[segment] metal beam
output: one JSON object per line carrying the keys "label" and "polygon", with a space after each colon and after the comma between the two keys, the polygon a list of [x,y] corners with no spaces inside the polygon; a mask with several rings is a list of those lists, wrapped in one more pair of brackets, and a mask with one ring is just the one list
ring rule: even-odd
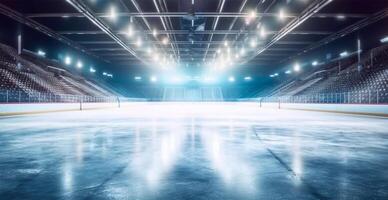
{"label": "metal beam", "polygon": [[[224,7],[225,1],[226,0],[220,0],[218,5],[217,8],[218,12],[216,13],[222,13]],[[212,31],[215,31],[217,27],[220,17],[216,17],[216,18],[213,22],[212,27]],[[209,40],[207,41],[212,41],[214,34],[211,34]],[[204,58],[208,57],[207,56],[208,51],[205,51]],[[210,44],[208,44],[207,48],[211,47],[210,46]]]}
{"label": "metal beam", "polygon": [[257,51],[254,55],[248,58],[247,61],[248,61],[254,58],[262,53],[268,49],[277,42],[287,35],[296,31],[292,31],[295,29],[300,25],[307,20],[316,13],[331,2],[334,0],[315,0],[315,1],[308,5],[308,7],[301,12],[301,14],[290,22],[277,33],[272,38],[268,43],[259,49]]}
{"label": "metal beam", "polygon": [[[42,33],[63,43],[72,47],[91,56],[99,58],[99,57],[92,53],[87,49],[70,39],[61,35],[49,28],[39,23],[34,20],[27,18],[22,14],[0,3],[0,13],[11,18],[16,21],[32,28],[33,29]],[[105,60],[104,60],[102,61],[109,62]]]}
{"label": "metal beam", "polygon": [[350,34],[367,26],[385,18],[388,17],[388,8],[385,9],[376,13],[369,17],[359,21],[335,33],[311,45],[307,47],[297,54],[290,57],[286,59],[281,61],[282,62],[296,57],[308,52],[312,50],[320,47],[336,40]]}
{"label": "metal beam", "polygon": [[[206,47],[204,48],[180,48],[182,52],[193,51],[205,51],[208,49],[208,51],[216,51],[220,49],[218,48],[206,48]],[[90,48],[90,51],[124,51],[124,49],[120,48]],[[266,50],[269,51],[298,51],[301,49],[299,48],[278,48],[272,47]],[[158,51],[164,52],[168,51],[172,51],[174,50],[164,48],[166,49],[160,48],[162,49],[155,49]]]}
{"label": "metal beam", "polygon": [[70,4],[86,17],[100,29],[115,41],[127,51],[133,55],[135,57],[147,64],[142,58],[138,56],[136,52],[123,41],[122,40],[106,23],[99,19],[98,18],[81,0],[67,0]]}
{"label": "metal beam", "polygon": [[[189,41],[175,41],[174,43],[178,45],[200,45],[204,44],[219,45],[224,44],[224,41],[194,41],[193,43]],[[85,45],[108,45],[117,44],[116,42],[112,41],[77,41],[77,43]],[[314,43],[310,41],[280,41],[275,44],[286,45],[308,45]],[[157,44],[160,42],[150,41],[148,41],[143,43],[147,44]],[[135,42],[129,42],[126,44],[134,45],[137,43]],[[242,43],[246,43],[242,41],[235,43],[237,44]]]}
{"label": "metal beam", "polygon": [[[121,12],[117,13],[117,17],[127,17],[148,18],[152,18],[169,17],[173,18],[190,17],[194,17],[231,18],[243,18],[247,17],[250,13],[240,12],[197,12],[193,14],[186,12],[138,12]],[[24,16],[31,18],[84,18],[85,16],[80,13],[29,13]],[[311,17],[314,18],[362,18],[369,17],[369,15],[360,13],[317,13]],[[278,17],[279,13],[257,13],[256,16],[259,17]],[[285,14],[285,18],[297,18],[299,14],[291,13],[286,15]],[[109,14],[105,13],[96,13],[96,16],[99,17],[105,18],[109,17]]]}
{"label": "metal beam", "polygon": [[[221,35],[227,34],[231,35],[236,34],[250,34],[252,35],[257,34],[257,31],[247,30],[243,31],[239,30],[209,30],[199,31],[179,30],[167,30],[163,31],[160,31],[157,33],[162,34],[203,34],[223,34]],[[58,31],[59,34],[66,35],[88,35],[103,34],[107,34],[103,31]],[[303,35],[329,35],[333,33],[332,31],[291,31],[293,32],[289,32],[286,34]],[[152,34],[152,31],[137,31],[133,33],[140,34]],[[267,34],[270,35],[275,35],[279,34],[280,31],[268,31]],[[122,35],[127,35],[127,33],[123,31],[118,31],[114,32],[114,31],[111,33]]]}

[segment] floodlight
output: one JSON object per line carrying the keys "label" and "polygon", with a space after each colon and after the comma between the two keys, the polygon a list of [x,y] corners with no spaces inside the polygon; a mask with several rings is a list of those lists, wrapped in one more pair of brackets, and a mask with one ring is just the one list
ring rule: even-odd
{"label": "floodlight", "polygon": [[282,8],[279,12],[279,18],[280,20],[284,20],[285,18],[285,12]]}
{"label": "floodlight", "polygon": [[40,56],[44,57],[46,54],[44,51],[40,50],[38,50],[37,54]]}
{"label": "floodlight", "polygon": [[152,33],[153,36],[156,37],[157,37],[158,33],[156,29],[154,29]]}
{"label": "floodlight", "polygon": [[151,76],[150,79],[151,82],[157,82],[157,80],[158,80],[156,76]]}
{"label": "floodlight", "polygon": [[76,65],[78,69],[79,68],[82,68],[83,67],[83,63],[80,61],[78,61]]}
{"label": "floodlight", "polygon": [[247,81],[251,81],[252,79],[252,77],[248,76],[244,77],[244,80]]}
{"label": "floodlight", "polygon": [[228,79],[229,82],[235,82],[235,78],[232,76],[231,75]]}
{"label": "floodlight", "polygon": [[260,30],[260,36],[261,38],[265,38],[267,34],[266,31],[265,27],[263,25]]}
{"label": "floodlight", "polygon": [[339,54],[341,55],[339,56],[344,57],[346,57],[350,54],[346,51],[343,52]]}
{"label": "floodlight", "polygon": [[66,56],[64,61],[66,65],[70,65],[72,62],[72,61],[71,57],[67,56]]}
{"label": "floodlight", "polygon": [[380,40],[381,43],[388,43],[388,36],[385,37]]}
{"label": "floodlight", "polygon": [[141,47],[143,42],[142,43],[142,39],[143,38],[139,37],[136,42],[136,46],[139,47]]}
{"label": "floodlight", "polygon": [[116,21],[117,15],[116,8],[113,6],[111,6],[109,12],[109,18],[114,21],[115,19]]}
{"label": "floodlight", "polygon": [[162,41],[163,44],[166,45],[169,43],[169,40],[166,36]]}
{"label": "floodlight", "polygon": [[293,68],[295,72],[301,71],[300,70],[301,68],[299,63],[295,63]]}

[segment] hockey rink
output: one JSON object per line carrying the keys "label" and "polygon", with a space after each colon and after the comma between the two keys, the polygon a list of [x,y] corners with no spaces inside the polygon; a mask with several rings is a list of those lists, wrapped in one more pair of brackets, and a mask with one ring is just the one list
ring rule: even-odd
{"label": "hockey rink", "polygon": [[271,109],[260,108],[256,103],[174,103],[135,103],[119,108],[16,116],[0,118],[0,199],[127,199],[131,200],[166,199],[314,199],[388,199],[388,119],[384,118],[330,113]]}

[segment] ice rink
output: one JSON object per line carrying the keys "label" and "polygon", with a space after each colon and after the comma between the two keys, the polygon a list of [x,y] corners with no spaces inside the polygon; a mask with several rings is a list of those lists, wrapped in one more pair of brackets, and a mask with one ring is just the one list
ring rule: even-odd
{"label": "ice rink", "polygon": [[9,117],[1,117],[0,125],[0,199],[126,199],[130,200],[157,199],[223,199],[299,199],[388,199],[388,119],[373,117],[327,113],[270,109],[263,109],[252,103],[135,103],[121,108],[41,114]]}

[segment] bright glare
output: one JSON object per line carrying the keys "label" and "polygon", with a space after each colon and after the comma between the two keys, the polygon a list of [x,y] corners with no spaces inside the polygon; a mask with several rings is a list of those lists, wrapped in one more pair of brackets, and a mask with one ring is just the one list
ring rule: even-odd
{"label": "bright glare", "polygon": [[149,55],[152,54],[153,51],[152,50],[149,46],[147,49],[147,52]]}
{"label": "bright glare", "polygon": [[76,65],[78,69],[79,68],[82,68],[83,67],[83,63],[80,61],[78,61]]}
{"label": "bright glare", "polygon": [[252,77],[248,76],[244,77],[244,80],[247,81],[251,81],[252,79]]}
{"label": "bright glare", "polygon": [[109,14],[109,18],[114,21],[115,20],[117,19],[117,14],[116,9],[113,5],[110,9]]}
{"label": "bright glare", "polygon": [[133,78],[137,81],[138,81],[142,80],[142,77],[140,76],[136,76]]}
{"label": "bright glare", "polygon": [[225,44],[223,45],[227,47],[228,45],[228,41],[226,41],[223,43]]}
{"label": "bright glare", "polygon": [[38,55],[43,57],[47,54],[43,51],[41,50],[38,50]]}
{"label": "bright glare", "polygon": [[346,16],[344,15],[337,15],[336,18],[340,20],[342,20],[346,19]]}
{"label": "bright glare", "polygon": [[248,17],[252,19],[257,17],[255,16],[257,16],[255,11],[253,10],[252,10],[249,15],[250,16]]}
{"label": "bright glare", "polygon": [[318,65],[318,61],[313,61],[312,64],[313,66],[317,66]]}
{"label": "bright glare", "polygon": [[136,46],[139,47],[141,47],[143,42],[142,41],[141,37],[139,37],[136,42]]}
{"label": "bright glare", "polygon": [[89,71],[92,73],[95,73],[97,71],[92,67],[91,66]]}
{"label": "bright glare", "polygon": [[232,76],[231,75],[228,79],[229,82],[235,82],[235,78]]}
{"label": "bright glare", "polygon": [[244,47],[240,49],[240,55],[243,56],[245,55],[245,48]]}
{"label": "bright glare", "polygon": [[284,73],[287,74],[291,74],[293,72],[290,70],[288,70]]}
{"label": "bright glare", "polygon": [[163,44],[166,45],[169,43],[169,40],[166,36],[162,41]]}
{"label": "bright glare", "polygon": [[251,39],[250,44],[251,47],[253,48],[257,46],[257,40],[255,39]]}
{"label": "bright glare", "polygon": [[133,35],[133,26],[131,23],[128,28],[127,36],[130,37],[134,36]]}
{"label": "bright glare", "polygon": [[379,41],[382,43],[388,43],[388,36],[383,38]]}
{"label": "bright glare", "polygon": [[301,68],[299,64],[300,63],[295,63],[294,66],[294,68],[293,68],[295,72],[296,72],[300,71],[300,67]]}
{"label": "bright glare", "polygon": [[265,38],[267,34],[266,31],[265,27],[263,25],[260,30],[260,36],[261,38]]}
{"label": "bright glare", "polygon": [[252,10],[250,13],[249,11],[249,13],[245,20],[246,24],[249,25],[252,20],[254,20],[255,17],[256,19],[256,12]]}
{"label": "bright glare", "polygon": [[65,63],[66,65],[70,65],[72,62],[72,61],[71,57],[67,56],[65,58]]}
{"label": "bright glare", "polygon": [[157,30],[155,28],[152,33],[152,34],[155,38],[158,34]]}
{"label": "bright glare", "polygon": [[348,56],[348,52],[346,51],[345,51],[341,53],[340,54],[341,57],[345,57]]}
{"label": "bright glare", "polygon": [[157,77],[155,76],[151,76],[150,81],[153,82],[157,82]]}
{"label": "bright glare", "polygon": [[280,20],[284,20],[285,18],[285,12],[282,8],[279,12],[279,18]]}

